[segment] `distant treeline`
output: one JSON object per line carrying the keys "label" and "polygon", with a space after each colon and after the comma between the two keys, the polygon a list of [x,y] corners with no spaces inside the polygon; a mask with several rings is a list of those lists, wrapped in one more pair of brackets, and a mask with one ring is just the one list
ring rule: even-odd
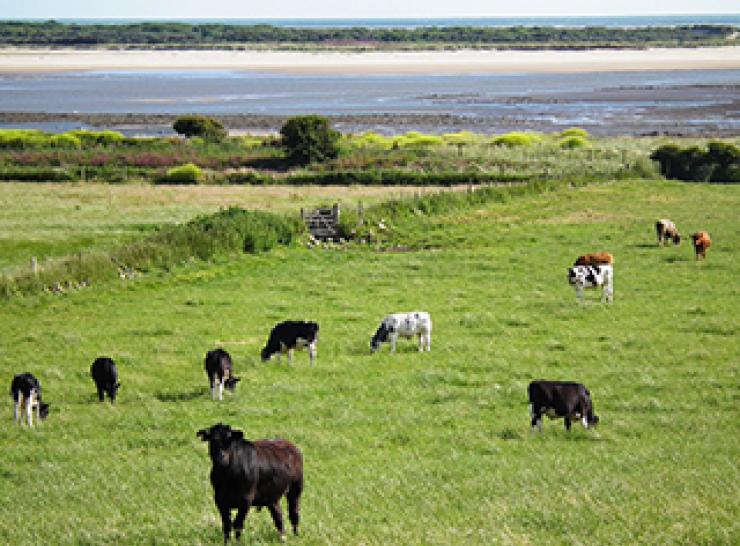
{"label": "distant treeline", "polygon": [[627,28],[601,27],[603,26],[570,28],[547,26],[485,27],[460,26],[401,28],[342,27],[334,28],[281,27],[268,25],[192,24],[177,22],[148,22],[124,24],[67,24],[51,20],[46,22],[0,21],[0,45],[27,46],[59,46],[82,47],[100,46],[179,47],[230,47],[242,45],[282,45],[287,46],[310,45],[322,46],[389,47],[409,44],[423,46],[446,45],[515,48],[559,47],[563,48],[651,46],[670,45],[717,45],[733,39],[739,29],[731,25],[697,25]]}

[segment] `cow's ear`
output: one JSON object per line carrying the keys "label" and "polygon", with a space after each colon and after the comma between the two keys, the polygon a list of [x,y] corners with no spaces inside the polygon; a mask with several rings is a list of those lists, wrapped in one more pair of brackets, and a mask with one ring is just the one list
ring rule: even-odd
{"label": "cow's ear", "polygon": [[204,429],[197,431],[197,436],[203,441],[209,441],[211,437],[210,430]]}
{"label": "cow's ear", "polygon": [[244,436],[243,431],[239,430],[232,430],[230,434],[230,439],[233,441],[243,440]]}
{"label": "cow's ear", "polygon": [[233,377],[232,379],[234,383],[235,383],[241,380],[241,378],[237,377]]}

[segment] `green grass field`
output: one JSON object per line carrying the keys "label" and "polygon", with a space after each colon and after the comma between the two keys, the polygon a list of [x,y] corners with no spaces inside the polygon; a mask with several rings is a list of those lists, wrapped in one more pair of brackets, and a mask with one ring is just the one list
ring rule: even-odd
{"label": "green grass field", "polygon": [[[19,545],[218,544],[223,540],[208,478],[210,459],[195,431],[221,421],[243,430],[248,438],[287,437],[304,451],[306,483],[302,504],[302,534],[288,544],[584,544],[735,544],[740,533],[738,283],[740,187],[630,180],[528,196],[436,217],[421,217],[390,226],[387,238],[395,253],[355,246],[339,249],[283,248],[266,254],[234,256],[56,296],[20,297],[1,302],[0,377],[8,386],[13,374],[31,370],[40,379],[53,413],[34,431],[14,426],[9,396],[0,430],[0,543]],[[564,432],[561,421],[545,422],[544,435],[530,435],[526,386],[537,378],[578,380],[589,386],[601,421],[597,430]],[[306,352],[297,354],[292,366],[260,362],[258,356],[271,325],[286,318],[316,319],[322,325],[317,366],[309,369]],[[369,339],[386,313],[418,309],[430,311],[434,321],[431,353],[418,354],[412,342],[399,343],[398,354],[369,354]],[[578,254],[605,249],[615,255],[615,303],[602,306],[594,292],[579,306],[565,272]],[[241,383],[222,403],[212,402],[201,360],[219,342],[232,354]],[[657,249],[653,224],[658,217],[672,218],[684,235],[706,228],[715,242],[704,262],[695,262],[689,243]],[[99,354],[116,359],[122,384],[117,405],[99,404],[87,369]],[[244,544],[279,544],[267,510],[248,515]],[[11,247],[4,259],[11,264],[16,250]]]}

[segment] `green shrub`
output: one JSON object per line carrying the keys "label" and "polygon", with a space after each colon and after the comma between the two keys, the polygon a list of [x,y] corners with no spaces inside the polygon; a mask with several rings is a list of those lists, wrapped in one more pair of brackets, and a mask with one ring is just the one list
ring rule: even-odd
{"label": "green shrub", "polygon": [[515,132],[511,132],[506,134],[494,137],[488,142],[492,145],[497,146],[515,147],[520,146],[529,146],[542,140],[541,139],[540,135],[533,133]]}
{"label": "green shrub", "polygon": [[374,147],[386,149],[391,148],[393,141],[392,137],[388,137],[372,132],[367,132],[355,137],[353,137],[348,139],[351,147],[356,148],[361,148]]}
{"label": "green shrub", "polygon": [[565,130],[560,133],[561,138],[570,137],[580,137],[587,140],[590,136],[588,132],[581,128],[573,127]]}
{"label": "green shrub", "polygon": [[106,130],[105,131],[74,130],[63,134],[78,138],[83,148],[102,146],[110,146],[124,143],[126,139],[120,132]]}
{"label": "green shrub", "polygon": [[681,148],[674,144],[663,145],[653,151],[650,158],[659,163],[661,173],[667,178],[692,181],[729,182],[733,183],[740,182],[740,150],[732,144],[719,142],[711,142],[706,150],[695,146]]}
{"label": "green shrub", "polygon": [[427,135],[416,132],[408,132],[407,134],[396,138],[393,141],[393,148],[402,148],[421,149],[436,146],[440,146],[444,144],[444,141],[442,137],[435,135]]}
{"label": "green shrub", "polygon": [[66,149],[80,149],[82,145],[81,140],[77,137],[73,135],[66,133],[62,133],[64,134],[55,135],[50,138],[50,142],[51,146],[55,148]]}
{"label": "green shrub", "polygon": [[191,163],[177,166],[167,170],[165,175],[156,180],[158,183],[171,184],[199,184],[203,179],[203,172],[198,166]]}
{"label": "green shrub", "polygon": [[70,181],[76,178],[72,173],[63,168],[47,167],[10,167],[0,168],[0,180],[31,182],[55,182]]}
{"label": "green shrub", "polygon": [[220,122],[212,118],[200,115],[185,115],[177,118],[173,124],[173,128],[177,133],[188,137],[200,137],[207,141],[215,142],[219,142],[225,139],[227,135],[227,131]]}
{"label": "green shrub", "polygon": [[442,139],[446,144],[457,145],[467,145],[476,143],[480,138],[479,136],[469,131],[463,131],[456,133],[448,133],[442,135]]}
{"label": "green shrub", "polygon": [[579,136],[569,136],[559,140],[558,144],[560,148],[567,149],[575,149],[587,147],[591,144],[589,142],[586,138]]}
{"label": "green shrub", "polygon": [[328,118],[315,115],[290,117],[282,127],[280,131],[283,146],[290,160],[299,164],[306,164],[336,158],[339,152],[340,133],[332,128]]}
{"label": "green shrub", "polygon": [[50,135],[38,130],[14,129],[8,129],[4,130],[0,130],[0,149],[13,149],[17,150],[41,148],[50,145]]}

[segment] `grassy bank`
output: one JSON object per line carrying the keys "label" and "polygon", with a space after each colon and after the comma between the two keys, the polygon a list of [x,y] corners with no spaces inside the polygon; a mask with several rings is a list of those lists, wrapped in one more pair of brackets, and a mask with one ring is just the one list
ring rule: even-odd
{"label": "grassy bank", "polygon": [[[294,440],[304,450],[307,482],[302,505],[302,534],[295,544],[733,544],[738,533],[737,356],[739,351],[736,273],[740,239],[736,218],[740,195],[736,186],[634,181],[555,190],[406,220],[397,242],[431,250],[377,253],[365,247],[342,250],[288,248],[261,255],[190,265],[127,282],[65,295],[22,298],[0,306],[3,327],[0,377],[28,370],[39,375],[53,414],[34,432],[13,427],[8,404],[0,440],[7,448],[0,463],[0,540],[9,544],[215,544],[221,541],[217,514],[210,495],[208,449],[194,437],[197,429],[222,421],[243,429],[248,438],[283,436]],[[544,437],[530,437],[525,385],[535,378],[576,379],[589,385],[601,422],[598,430],[563,432],[561,423],[545,423]],[[318,319],[322,329],[317,366],[309,369],[305,352],[290,367],[259,363],[258,354],[271,325],[285,318]],[[368,340],[385,313],[413,309],[429,310],[434,320],[432,352],[418,355],[407,341],[395,355],[369,355]],[[564,272],[577,254],[606,249],[616,256],[615,304],[578,306]],[[219,342],[232,353],[242,382],[223,403],[212,403],[202,367],[203,354]],[[706,262],[695,262],[690,246],[656,248],[653,221],[662,215],[674,219],[683,233],[706,228],[715,240]],[[118,361],[122,384],[116,407],[98,404],[87,367],[101,353]],[[250,513],[245,540],[258,544],[277,543],[268,513]],[[19,364],[18,354],[34,355]]]}
{"label": "grassy bank", "polygon": [[431,191],[421,187],[399,187],[274,186],[266,187],[238,186],[158,186],[135,184],[124,185],[63,183],[31,184],[0,182],[0,273],[15,273],[22,269],[29,270],[32,256],[43,266],[46,260],[82,252],[89,253],[109,250],[117,245],[141,238],[154,232],[159,226],[185,222],[198,215],[216,212],[221,208],[235,206],[297,216],[301,207],[308,209],[339,202],[348,210],[356,207],[359,202],[369,206],[389,198]]}

